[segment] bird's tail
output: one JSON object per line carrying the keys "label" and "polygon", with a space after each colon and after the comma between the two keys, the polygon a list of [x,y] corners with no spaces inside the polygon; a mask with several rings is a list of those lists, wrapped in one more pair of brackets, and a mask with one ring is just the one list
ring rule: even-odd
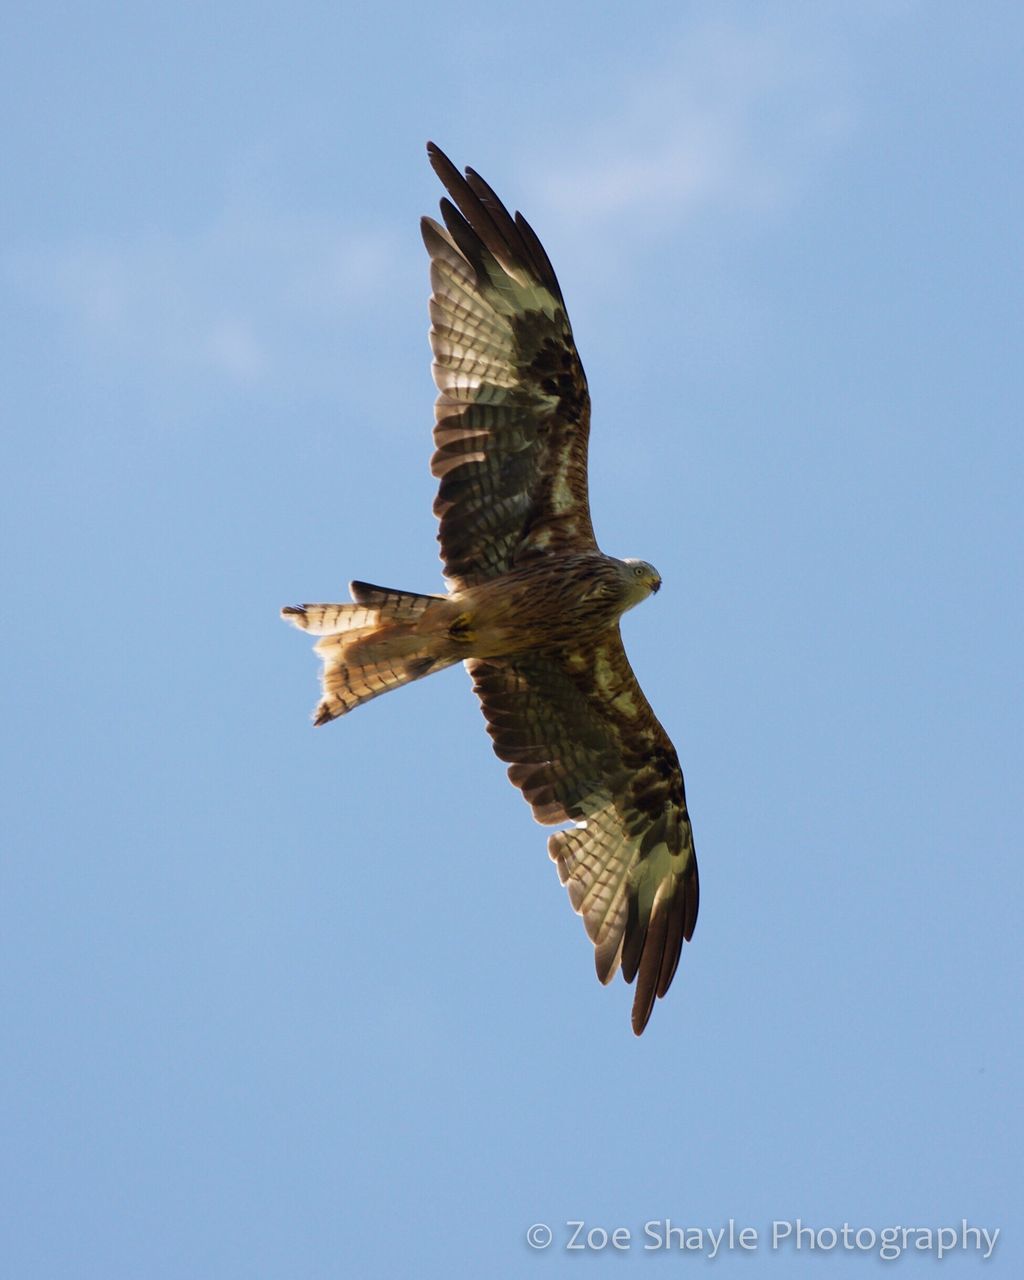
{"label": "bird's tail", "polygon": [[297,627],[320,638],[314,647],[323,660],[322,698],[313,715],[316,726],[332,720],[380,694],[453,664],[460,658],[447,633],[453,606],[446,597],[399,592],[356,581],[349,585],[354,604],[308,604],[283,608],[280,615]]}

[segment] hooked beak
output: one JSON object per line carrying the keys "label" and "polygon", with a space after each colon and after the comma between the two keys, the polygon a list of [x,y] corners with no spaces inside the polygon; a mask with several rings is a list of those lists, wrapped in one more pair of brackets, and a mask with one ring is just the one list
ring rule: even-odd
{"label": "hooked beak", "polygon": [[651,589],[652,594],[656,593],[659,591],[662,584],[662,579],[659,577],[652,582]]}

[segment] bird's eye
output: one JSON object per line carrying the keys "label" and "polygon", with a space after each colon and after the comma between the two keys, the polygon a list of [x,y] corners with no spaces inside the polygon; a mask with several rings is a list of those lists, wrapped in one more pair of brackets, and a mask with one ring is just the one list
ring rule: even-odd
{"label": "bird's eye", "polygon": [[644,574],[644,569],[640,566],[636,566],[634,569],[634,575],[641,578]]}

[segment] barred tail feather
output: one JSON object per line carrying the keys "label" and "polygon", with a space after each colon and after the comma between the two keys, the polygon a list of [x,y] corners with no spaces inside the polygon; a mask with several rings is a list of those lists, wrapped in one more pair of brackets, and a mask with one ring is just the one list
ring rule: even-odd
{"label": "barred tail feather", "polygon": [[323,696],[312,717],[316,726],[330,721],[386,691],[453,664],[460,655],[452,652],[447,633],[449,606],[446,598],[390,590],[357,581],[349,584],[354,604],[307,604],[282,608],[280,616],[300,629],[321,637],[314,647],[325,663],[321,679]]}

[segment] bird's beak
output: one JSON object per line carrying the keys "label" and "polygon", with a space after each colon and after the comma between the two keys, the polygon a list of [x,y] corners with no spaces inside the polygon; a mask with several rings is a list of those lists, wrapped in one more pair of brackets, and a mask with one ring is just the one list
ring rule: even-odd
{"label": "bird's beak", "polygon": [[661,578],[657,578],[652,582],[651,589],[652,593],[657,593],[660,589],[662,582]]}

